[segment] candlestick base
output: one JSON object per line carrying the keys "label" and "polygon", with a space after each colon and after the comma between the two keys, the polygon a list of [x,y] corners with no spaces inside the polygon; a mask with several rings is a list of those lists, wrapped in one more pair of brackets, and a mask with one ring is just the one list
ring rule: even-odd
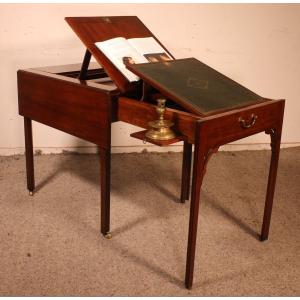
{"label": "candlestick base", "polygon": [[164,119],[165,105],[166,100],[164,99],[158,99],[157,102],[158,102],[156,110],[159,116],[159,119],[154,121],[149,122],[150,129],[146,132],[146,137],[150,139],[157,140],[167,140],[172,139],[176,137],[175,133],[170,129],[174,124],[173,122]]}

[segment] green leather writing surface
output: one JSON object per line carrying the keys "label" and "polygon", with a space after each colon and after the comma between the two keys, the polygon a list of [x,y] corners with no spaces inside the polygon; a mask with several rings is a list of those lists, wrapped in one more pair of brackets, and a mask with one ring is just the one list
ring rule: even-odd
{"label": "green leather writing surface", "polygon": [[231,109],[261,102],[263,98],[213,69],[194,58],[183,59],[163,62],[130,65],[126,67],[146,82],[161,92],[164,96],[169,98],[176,102],[191,112],[205,115],[215,111]]}

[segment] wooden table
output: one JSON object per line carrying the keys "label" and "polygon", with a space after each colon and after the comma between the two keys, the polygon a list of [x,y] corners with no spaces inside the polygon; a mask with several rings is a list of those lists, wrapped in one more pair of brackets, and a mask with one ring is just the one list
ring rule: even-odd
{"label": "wooden table", "polygon": [[[101,233],[105,236],[109,236],[110,228],[110,167],[111,145],[111,123],[121,121],[147,129],[149,121],[155,120],[157,116],[151,93],[141,102],[141,86],[129,84],[120,74],[94,46],[94,42],[117,36],[126,31],[126,38],[154,35],[135,17],[86,17],[84,18],[67,18],[68,22],[79,36],[88,49],[81,67],[77,65],[18,70],[18,86],[19,112],[24,119],[26,155],[27,187],[32,195],[35,189],[33,155],[32,120],[36,121],[96,144],[100,149],[101,169]],[[285,100],[271,100],[259,96],[218,72],[199,62],[209,79],[208,85],[200,80],[188,82],[192,86],[202,88],[202,95],[206,97],[199,107],[192,103],[192,97],[179,96],[176,88],[168,86],[176,82],[165,82],[160,86],[161,80],[149,80],[149,76],[145,76],[144,81],[170,100],[164,117],[175,123],[174,128],[184,139],[183,152],[181,202],[189,199],[192,146],[194,144],[194,154],[191,196],[185,284],[187,288],[192,288],[201,187],[207,164],[212,154],[221,146],[260,132],[265,132],[270,135],[272,152],[262,228],[260,237],[262,241],[268,238],[279,155]],[[104,69],[93,66],[88,69],[91,52]],[[220,82],[230,90],[222,94],[222,88],[210,89],[213,85],[220,86]],[[219,99],[217,105],[212,105],[207,99],[215,99]],[[206,100],[207,105],[201,106]]]}

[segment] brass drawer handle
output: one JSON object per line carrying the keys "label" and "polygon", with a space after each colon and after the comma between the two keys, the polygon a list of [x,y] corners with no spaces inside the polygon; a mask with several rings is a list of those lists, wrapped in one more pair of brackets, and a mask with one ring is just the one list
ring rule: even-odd
{"label": "brass drawer handle", "polygon": [[239,121],[241,127],[244,128],[249,128],[253,126],[255,124],[258,117],[257,115],[251,114],[251,120],[248,124],[241,116],[238,121]]}

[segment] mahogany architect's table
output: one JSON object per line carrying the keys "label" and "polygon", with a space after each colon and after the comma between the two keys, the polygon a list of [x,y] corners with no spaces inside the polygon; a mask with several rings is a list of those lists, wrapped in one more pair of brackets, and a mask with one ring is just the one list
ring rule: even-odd
{"label": "mahogany architect's table", "polygon": [[[185,284],[188,289],[192,287],[201,186],[209,158],[220,146],[263,131],[270,135],[272,152],[262,228],[260,238],[263,242],[268,237],[279,155],[284,108],[284,100],[272,100],[261,97],[195,59],[177,60],[168,65],[160,64],[151,69],[153,64],[132,66],[132,70],[143,79],[144,85],[130,83],[122,75],[93,44],[116,36],[135,37],[154,36],[137,17],[85,17],[81,18],[66,18],[66,20],[83,42],[87,49],[83,64],[22,70],[18,70],[18,86],[19,112],[24,119],[26,155],[27,187],[31,194],[35,190],[33,156],[32,120],[39,122],[86,140],[99,146],[101,163],[101,234],[108,236],[110,229],[110,166],[111,144],[111,123],[121,121],[147,129],[149,121],[157,119],[153,98],[159,94],[168,99],[168,107],[166,111],[166,118],[175,122],[174,127],[184,141],[183,152],[181,202],[189,199],[192,147],[194,143],[194,158],[193,165],[189,228]],[[167,72],[179,71],[182,77],[186,76],[185,86],[191,88],[182,93],[182,88],[174,76],[159,76]],[[93,65],[88,68],[92,54],[103,68]],[[141,138],[140,132],[132,136]],[[157,143],[162,146],[167,143]],[[198,92],[193,94],[192,89]],[[157,73],[157,67],[161,68]]]}

